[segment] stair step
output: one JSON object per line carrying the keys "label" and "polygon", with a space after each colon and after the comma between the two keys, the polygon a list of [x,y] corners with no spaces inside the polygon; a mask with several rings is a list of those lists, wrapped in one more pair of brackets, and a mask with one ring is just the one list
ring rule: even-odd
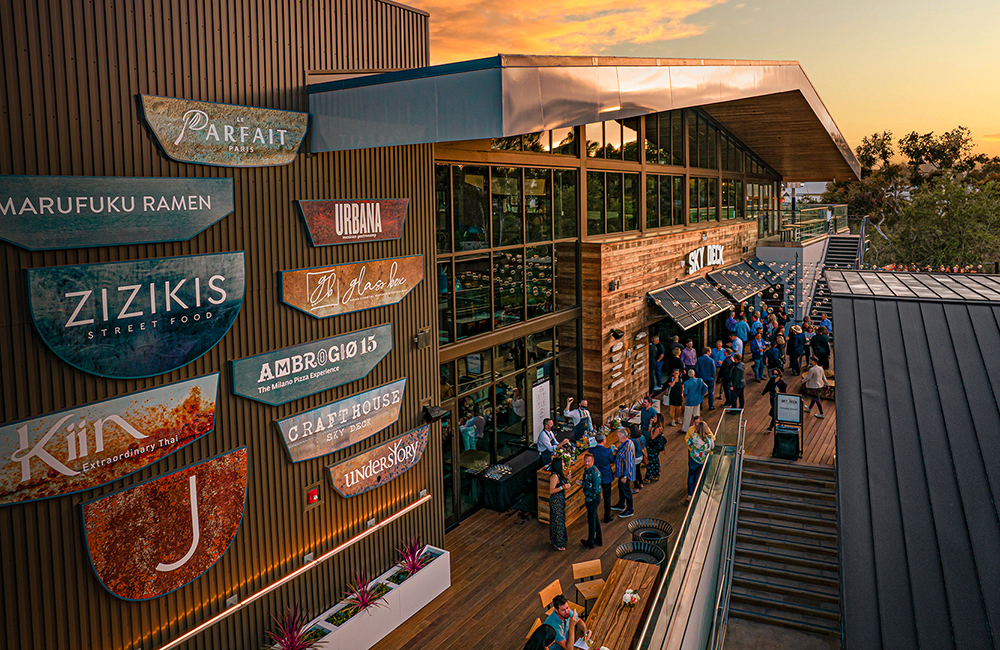
{"label": "stair step", "polygon": [[743,477],[752,479],[756,482],[768,482],[783,483],[815,488],[819,491],[828,491],[835,494],[836,478],[826,478],[810,476],[804,476],[800,473],[794,473],[784,469],[770,468],[766,471],[757,467],[744,469]]}
{"label": "stair step", "polygon": [[816,623],[787,616],[779,616],[767,613],[753,611],[747,608],[730,606],[729,613],[731,617],[783,627],[822,635],[837,636],[841,634],[839,626],[835,627]]}
{"label": "stair step", "polygon": [[795,497],[788,495],[779,496],[775,494],[763,493],[752,491],[747,491],[745,487],[741,492],[740,499],[749,503],[762,504],[778,504],[789,509],[814,512],[823,514],[836,515],[836,507],[833,505],[828,505],[812,502],[799,497]]}
{"label": "stair step", "polygon": [[836,610],[826,607],[817,607],[788,602],[783,600],[735,592],[731,592],[730,601],[742,604],[789,613],[798,614],[802,616],[839,622],[840,618],[839,606]]}
{"label": "stair step", "polygon": [[762,575],[772,579],[784,580],[821,586],[839,590],[839,577],[834,577],[813,572],[793,570],[783,566],[778,567],[752,562],[744,562],[737,560],[734,564],[734,576],[745,574]]}
{"label": "stair step", "polygon": [[806,475],[819,475],[831,477],[836,477],[836,468],[831,465],[809,463],[798,461],[789,461],[767,457],[749,456],[744,456],[744,465],[748,465],[761,466],[770,469],[776,469]]}
{"label": "stair step", "polygon": [[839,586],[835,584],[824,583],[820,584],[813,581],[804,581],[793,576],[777,575],[779,576],[752,572],[745,572],[736,570],[733,575],[733,587],[739,585],[746,589],[759,590],[773,590],[790,595],[800,594],[802,598],[811,597],[828,602],[839,603]]}
{"label": "stair step", "polygon": [[770,504],[751,505],[740,502],[740,516],[746,515],[752,517],[756,517],[764,519],[786,521],[830,530],[832,533],[836,533],[838,523],[835,517],[822,516],[815,513],[798,513],[766,507]]}
{"label": "stair step", "polygon": [[838,537],[836,530],[832,531],[827,527],[809,527],[777,524],[770,521],[763,521],[746,519],[741,512],[738,521],[738,527],[791,537],[803,538],[817,542],[825,542],[836,545]]}
{"label": "stair step", "polygon": [[836,495],[835,491],[829,491],[825,492],[816,490],[806,490],[796,486],[790,487],[771,484],[774,482],[761,482],[754,479],[748,480],[745,479],[741,481],[741,490],[750,490],[758,493],[765,492],[773,494],[812,500],[819,502],[829,502],[836,503]]}
{"label": "stair step", "polygon": [[732,587],[749,596],[753,596],[759,593],[764,595],[771,594],[778,596],[792,598],[796,604],[807,604],[811,601],[815,601],[839,607],[839,594],[831,591],[820,591],[755,579],[733,576]]}
{"label": "stair step", "polygon": [[804,554],[823,556],[836,560],[838,553],[837,545],[825,546],[815,541],[811,543],[804,543],[790,539],[784,539],[776,536],[747,532],[741,532],[737,530],[737,541],[769,548],[779,548]]}
{"label": "stair step", "polygon": [[756,559],[783,565],[790,565],[834,573],[838,573],[839,568],[837,562],[826,559],[809,558],[778,552],[766,547],[762,548],[756,548],[748,545],[742,541],[738,541],[736,549],[736,558]]}

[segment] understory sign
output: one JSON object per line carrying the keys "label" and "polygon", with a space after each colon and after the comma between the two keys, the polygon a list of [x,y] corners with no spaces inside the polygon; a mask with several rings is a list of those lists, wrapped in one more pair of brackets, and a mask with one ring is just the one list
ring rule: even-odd
{"label": "understory sign", "polygon": [[392,348],[392,324],[383,325],[232,361],[233,393],[272,405],[279,405],[366,377]]}
{"label": "understory sign", "polygon": [[188,240],[234,211],[233,180],[229,178],[122,178],[67,176],[0,176],[0,238],[30,250],[43,250],[152,243]]}
{"label": "understory sign", "polygon": [[82,504],[86,545],[95,572],[102,585],[115,596],[127,600],[146,600],[165,595],[195,580],[211,567],[225,554],[239,529],[246,501],[248,460],[247,451],[244,447]]}
{"label": "understory sign", "polygon": [[423,256],[412,256],[282,272],[282,301],[316,318],[324,318],[372,308],[396,304],[423,280]]}
{"label": "understory sign", "polygon": [[409,199],[400,199],[356,200],[346,199],[344,200],[301,200],[297,201],[313,246],[318,246],[398,239],[401,235],[406,215]]}
{"label": "understory sign", "polygon": [[0,506],[69,494],[94,488],[117,480],[154,463],[214,430],[219,372],[205,376],[0,426]]}
{"label": "understory sign", "polygon": [[36,329],[52,351],[66,362],[84,371],[104,377],[121,378],[148,377],[168,372],[194,361],[216,345],[232,326],[242,306],[245,287],[243,252],[161,258],[124,262],[27,269],[30,308]]}
{"label": "understory sign", "polygon": [[181,162],[230,167],[257,167],[289,164],[293,161],[307,131],[308,113],[144,95],[140,95],[145,120],[165,153],[172,159]]}
{"label": "understory sign", "polygon": [[298,462],[323,456],[362,441],[384,429],[398,420],[406,382],[405,378],[397,381],[276,422],[292,462]]}
{"label": "understory sign", "polygon": [[382,485],[398,477],[414,466],[420,460],[428,442],[429,432],[429,424],[420,427],[337,464],[328,467],[333,486],[340,495],[346,498],[357,496]]}

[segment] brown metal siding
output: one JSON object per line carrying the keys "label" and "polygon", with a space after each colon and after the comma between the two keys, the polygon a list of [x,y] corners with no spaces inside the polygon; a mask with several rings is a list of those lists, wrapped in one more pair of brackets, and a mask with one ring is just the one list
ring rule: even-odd
{"label": "brown metal siding", "polygon": [[[436,346],[417,351],[411,341],[417,330],[435,323],[432,149],[425,145],[312,156],[307,141],[293,165],[272,168],[226,169],[170,162],[141,123],[136,93],[308,111],[305,71],[416,67],[428,64],[427,15],[393,4],[367,0],[300,2],[272,0],[142,0],[90,2],[0,2],[0,112],[0,174],[233,177],[237,211],[189,242],[34,253],[0,242],[0,327],[0,421],[6,422],[222,370],[215,433],[132,476],[94,491],[0,509],[0,648],[120,649],[159,647],[222,609],[229,594],[245,597],[299,567],[306,553],[320,554],[363,529],[365,520],[387,516],[427,488],[436,496],[442,493],[440,434],[436,425],[422,463],[389,485],[347,501],[330,488],[324,467],[418,425],[422,398],[437,400]],[[174,372],[144,380],[108,380],[80,372],[58,359],[35,334],[26,303],[23,268],[239,250],[247,251],[247,286],[243,310],[229,334],[206,356]],[[177,592],[146,602],[125,602],[106,593],[92,572],[84,544],[79,503],[243,445],[250,448],[250,487],[242,526],[227,554],[201,578]],[[231,395],[229,360],[392,321],[395,349],[365,379],[277,408]],[[438,499],[197,637],[186,648],[257,648],[264,642],[263,630],[274,627],[267,615],[297,601],[313,616],[338,600],[352,570],[366,568],[371,575],[389,567],[401,540],[420,534],[425,541],[443,545],[443,504]],[[319,321],[280,303],[277,272],[286,269],[425,253],[425,281],[398,305]],[[292,465],[270,421],[406,376],[408,381],[400,422],[363,444],[314,461]],[[313,248],[292,203],[295,198],[409,197],[412,203],[400,241]],[[303,514],[302,487],[320,481],[324,505]]]}

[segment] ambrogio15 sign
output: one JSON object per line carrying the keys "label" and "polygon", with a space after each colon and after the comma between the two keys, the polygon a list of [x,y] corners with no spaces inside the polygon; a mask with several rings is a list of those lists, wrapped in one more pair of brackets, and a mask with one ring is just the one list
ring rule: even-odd
{"label": "ambrogio15 sign", "polygon": [[30,250],[42,250],[151,243],[188,240],[234,211],[233,180],[229,178],[126,178],[59,176],[0,176],[0,238]]}
{"label": "ambrogio15 sign", "polygon": [[282,272],[282,301],[314,317],[323,318],[371,308],[396,304],[423,280],[423,256],[417,255],[405,257]]}
{"label": "ambrogio15 sign", "polygon": [[245,288],[243,252],[237,252],[110,263],[27,269],[30,308],[36,329],[54,354],[77,368],[100,376],[116,378],[148,377],[171,371],[195,360],[217,344],[230,328],[241,309]]}
{"label": "ambrogio15 sign", "polygon": [[372,241],[394,240],[400,238],[405,220],[409,199],[369,199],[355,200],[301,200],[297,201],[313,246],[321,246]]}
{"label": "ambrogio15 sign", "polygon": [[167,156],[176,161],[217,166],[250,167],[285,165],[293,161],[307,131],[308,117],[307,113],[144,95],[140,95],[145,120]]}
{"label": "ambrogio15 sign", "polygon": [[380,326],[269,352],[238,360],[232,361],[233,393],[272,405],[279,405],[363,378],[392,350],[392,323]]}
{"label": "ambrogio15 sign", "polygon": [[362,441],[384,429],[398,420],[405,387],[406,378],[276,422],[292,462],[298,462],[323,456]]}
{"label": "ambrogio15 sign", "polygon": [[82,504],[86,544],[95,573],[103,586],[116,597],[129,600],[146,600],[167,594],[193,581],[214,565],[227,551],[239,529],[246,501],[248,466],[247,449],[244,447]]}
{"label": "ambrogio15 sign", "polygon": [[0,506],[63,495],[94,488],[117,480],[152,464],[214,430],[219,372],[205,376],[4,425],[0,429]]}
{"label": "ambrogio15 sign", "polygon": [[414,466],[420,460],[428,442],[429,432],[429,424],[420,427],[360,454],[328,468],[333,486],[340,495],[347,498],[359,495],[385,484],[401,475]]}

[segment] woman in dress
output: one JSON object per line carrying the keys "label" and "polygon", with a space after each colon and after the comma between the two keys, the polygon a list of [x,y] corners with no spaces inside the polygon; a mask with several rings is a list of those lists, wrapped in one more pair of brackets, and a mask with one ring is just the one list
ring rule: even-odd
{"label": "woman in dress", "polygon": [[668,384],[668,399],[672,421],[670,426],[678,426],[681,424],[683,409],[683,383],[681,380],[680,370],[676,369],[671,372],[670,380]]}
{"label": "woman in dress", "polygon": [[714,434],[708,425],[699,416],[695,416],[694,422],[688,431],[686,439],[689,449],[688,502],[692,498],[696,485],[709,453],[714,446]]}
{"label": "woman in dress", "polygon": [[657,413],[654,417],[650,427],[650,441],[647,448],[648,456],[648,465],[645,479],[650,482],[654,482],[658,480],[660,476],[660,453],[665,447],[665,439],[663,435],[663,414]]}
{"label": "woman in dress", "polygon": [[565,489],[569,482],[565,479],[563,460],[558,456],[552,459],[551,465],[549,506],[550,530],[550,542],[557,551],[565,551],[567,536],[565,521]]}

